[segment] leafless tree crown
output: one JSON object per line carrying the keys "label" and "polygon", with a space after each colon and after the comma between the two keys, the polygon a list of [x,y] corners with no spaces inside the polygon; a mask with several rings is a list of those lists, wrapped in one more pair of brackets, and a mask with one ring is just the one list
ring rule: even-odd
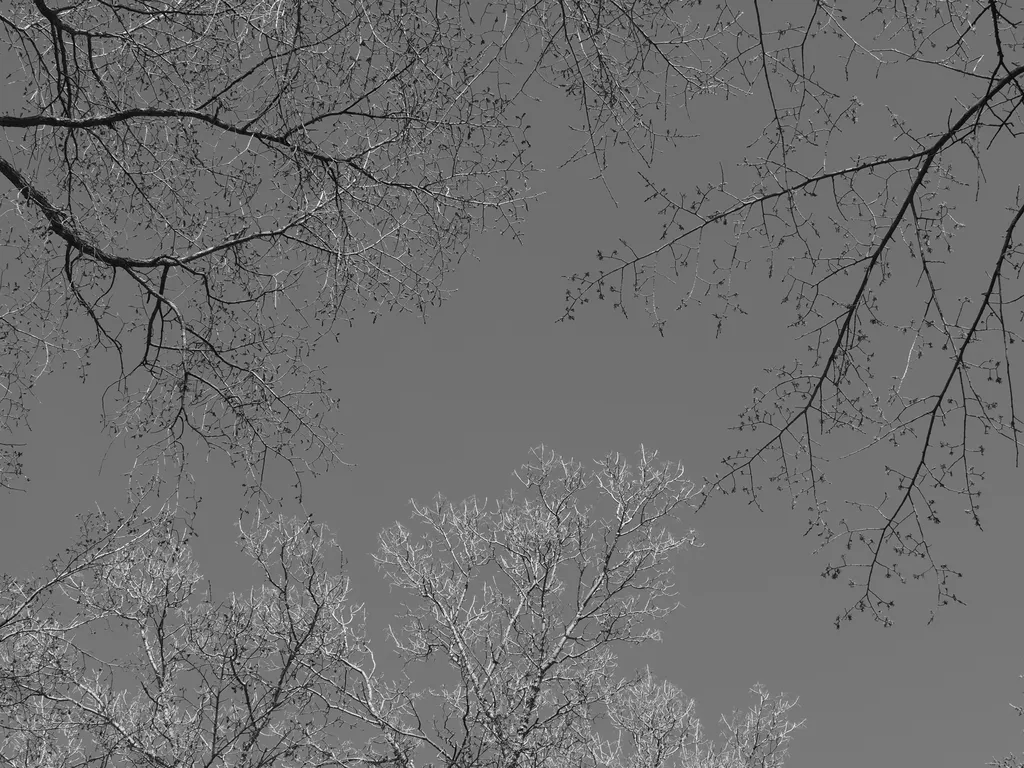
{"label": "leafless tree crown", "polygon": [[[718,82],[708,63],[691,54],[713,30],[695,30],[666,5],[539,2],[494,4],[283,0],[54,3],[36,0],[5,9],[0,20],[15,71],[5,88],[0,174],[8,181],[5,243],[9,249],[0,290],[0,395],[6,427],[17,430],[25,421],[25,400],[38,376],[66,363],[118,365],[103,405],[107,430],[140,446],[140,467],[153,475],[169,457],[180,470],[195,447],[225,451],[248,470],[256,493],[267,494],[267,459],[279,457],[301,477],[337,463],[339,445],[329,414],[343,393],[333,391],[310,357],[315,347],[362,307],[370,312],[409,311],[421,315],[445,297],[444,277],[467,251],[470,232],[483,227],[515,231],[530,190],[525,88],[533,81],[549,81],[578,101],[585,115],[585,137],[577,156],[600,157],[608,144],[627,138],[642,155],[664,136],[646,117],[648,108],[691,91],[712,90]],[[4,483],[14,483],[21,469],[18,445],[6,446]]]}
{"label": "leafless tree crown", "polygon": [[[0,401],[9,437],[0,456],[4,484],[17,483],[26,398],[39,375],[66,363],[118,365],[103,405],[104,425],[140,448],[140,477],[158,475],[169,460],[181,473],[197,442],[245,465],[255,493],[268,497],[267,461],[277,456],[301,479],[340,460],[331,412],[338,400],[312,356],[318,343],[363,310],[424,312],[445,297],[444,277],[467,251],[471,232],[486,226],[515,232],[530,194],[529,95],[543,81],[579,105],[579,147],[566,158],[592,161],[601,177],[614,147],[632,152],[666,221],[661,242],[603,252],[594,270],[573,276],[564,316],[573,317],[590,298],[607,298],[623,311],[639,303],[663,332],[669,307],[710,303],[720,323],[754,305],[737,291],[739,273],[761,256],[789,308],[800,352],[772,366],[737,425],[756,438],[729,457],[711,489],[744,491],[757,504],[767,490],[780,489],[809,510],[809,528],[834,555],[823,573],[858,590],[839,622],[862,610],[888,623],[892,601],[885,579],[930,578],[940,605],[956,600],[956,570],[932,550],[926,530],[952,507],[980,525],[981,454],[995,441],[1020,454],[1011,349],[1018,339],[1021,254],[1015,235],[1024,203],[1012,190],[996,206],[1007,211],[971,257],[969,294],[944,291],[959,229],[956,205],[985,194],[985,168],[1015,157],[1023,74],[1018,9],[998,0],[843,7],[820,0],[803,9],[755,0],[721,3],[513,0],[505,4],[275,1],[56,4],[32,0],[0,13],[14,72],[5,89],[0,171],[9,184],[4,216],[7,253],[0,288]],[[745,101],[765,114],[738,164],[726,157],[713,179],[661,180],[656,157],[684,134],[693,96],[711,93]],[[857,91],[902,70],[938,83],[943,116],[930,125],[890,110],[884,145],[874,146]],[[881,492],[838,514],[824,492],[826,459],[877,454]],[[908,350],[891,370],[878,362],[895,339]]]}
{"label": "leafless tree crown", "polygon": [[414,507],[412,528],[396,525],[382,532],[377,562],[391,587],[406,597],[404,623],[390,631],[391,648],[406,662],[396,671],[379,661],[364,623],[368,609],[354,600],[339,548],[323,525],[260,514],[243,523],[239,544],[256,569],[251,591],[218,598],[200,574],[179,509],[157,514],[85,515],[79,539],[39,578],[0,582],[0,760],[9,765],[72,766],[348,766],[480,768],[778,768],[797,724],[786,716],[796,703],[755,686],[752,709],[726,717],[718,739],[705,735],[689,698],[645,669],[622,679],[614,652],[626,644],[642,644],[657,639],[657,621],[674,609],[673,559],[696,538],[672,533],[675,514],[695,492],[679,467],[642,452],[635,468],[613,455],[589,469],[540,448],[520,474],[524,489],[493,506],[470,501]]}
{"label": "leafless tree crown", "polygon": [[[740,491],[758,506],[769,492],[781,491],[809,513],[809,528],[831,554],[823,576],[846,580],[857,594],[836,625],[863,611],[887,625],[891,620],[891,583],[926,578],[935,584],[937,605],[958,601],[954,585],[959,574],[929,543],[928,528],[946,516],[965,513],[979,528],[985,448],[1003,445],[1019,463],[1022,434],[1012,353],[1022,328],[1020,273],[1024,260],[1018,229],[1024,210],[1019,188],[986,188],[987,174],[1016,162],[1024,90],[1020,7],[1001,1],[843,5],[822,0],[803,6],[755,1],[717,6],[736,44],[726,67],[765,110],[736,156],[724,158],[717,177],[681,186],[647,174],[650,197],[665,219],[661,240],[601,253],[595,271],[573,276],[564,317],[572,319],[591,298],[606,298],[622,311],[639,304],[663,333],[671,309],[706,304],[719,323],[764,305],[764,297],[741,292],[744,271],[761,266],[768,281],[757,293],[778,297],[791,309],[790,345],[755,388],[736,428],[752,435],[709,482],[711,490]],[[845,514],[828,498],[826,464],[832,458],[860,462],[873,455],[866,486],[878,492],[854,498]],[[897,76],[920,85],[939,117],[932,122],[874,100],[865,114],[865,101]],[[999,209],[996,226],[971,232],[971,244],[957,251],[957,234],[965,227],[958,205],[987,221]]]}

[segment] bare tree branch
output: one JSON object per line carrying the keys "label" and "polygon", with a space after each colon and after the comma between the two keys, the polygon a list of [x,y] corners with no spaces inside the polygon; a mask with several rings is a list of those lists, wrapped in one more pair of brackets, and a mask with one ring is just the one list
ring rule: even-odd
{"label": "bare tree branch", "polygon": [[[779,768],[798,724],[787,716],[796,703],[754,686],[751,711],[725,718],[718,739],[705,735],[690,698],[644,669],[620,679],[615,648],[657,640],[656,622],[674,609],[673,557],[696,541],[693,532],[677,537],[668,528],[695,490],[679,467],[642,450],[636,468],[611,455],[591,470],[539,448],[520,474],[524,493],[489,509],[472,501],[413,508],[419,533],[397,525],[382,532],[378,561],[391,585],[409,596],[405,628],[391,631],[391,641],[408,663],[402,676],[389,679],[365,630],[366,607],[353,602],[341,552],[325,527],[313,521],[258,514],[241,522],[239,544],[259,575],[251,591],[218,599],[197,568],[181,509],[85,516],[80,536],[43,577],[0,581],[0,758],[5,764],[61,766],[333,766],[407,768],[423,763],[463,768],[554,766],[558,768]],[[444,662],[442,681],[421,689],[417,665],[435,656]],[[599,504],[596,517],[583,505],[590,499]]]}
{"label": "bare tree branch", "polygon": [[[942,297],[952,278],[943,276],[933,251],[941,245],[954,255],[954,236],[963,226],[954,216],[963,165],[975,173],[975,204],[985,180],[983,163],[1013,152],[1024,96],[1019,20],[997,0],[946,4],[932,15],[915,6],[874,5],[857,20],[833,3],[819,0],[798,20],[755,1],[750,25],[739,21],[741,7],[730,3],[737,54],[725,65],[752,85],[763,83],[767,118],[747,149],[755,153],[689,193],[676,192],[652,171],[644,177],[666,223],[657,246],[600,252],[597,270],[571,275],[563,319],[573,319],[592,298],[607,299],[623,314],[634,302],[643,305],[657,331],[665,333],[664,295],[673,292],[676,308],[712,303],[719,334],[730,315],[749,312],[753,300],[736,291],[733,277],[763,256],[768,278],[782,281],[781,301],[793,306],[792,337],[800,344],[767,371],[771,380],[754,388],[752,402],[740,415],[738,431],[761,431],[728,457],[708,488],[727,493],[741,491],[761,507],[769,490],[786,492],[794,508],[805,500],[821,548],[837,552],[822,572],[829,579],[845,575],[858,596],[837,616],[837,625],[862,610],[888,625],[894,601],[883,587],[885,579],[931,578],[938,606],[959,601],[954,586],[960,572],[933,553],[926,526],[940,522],[940,509],[959,504],[980,528],[981,457],[989,440],[998,436],[1019,458],[1021,424],[1016,413],[1012,345],[1021,338],[1018,320],[1004,311],[1021,298],[1012,286],[1020,277],[1021,252],[1014,240],[1021,200],[1007,201],[1012,221],[984,257],[971,245],[962,273],[986,276],[952,307]],[[903,66],[948,77],[948,92],[935,91],[949,106],[940,123],[919,127],[889,111],[897,148],[873,151],[874,132],[860,129],[862,100],[855,94],[887,80],[881,74]],[[878,457],[878,496],[850,500],[851,515],[837,515],[826,496],[826,463],[834,458],[866,457],[868,449]],[[888,392],[877,390],[879,356],[906,334],[911,348],[891,373]],[[989,381],[1010,405],[1001,408]],[[839,67],[830,63],[837,49],[843,51]]]}

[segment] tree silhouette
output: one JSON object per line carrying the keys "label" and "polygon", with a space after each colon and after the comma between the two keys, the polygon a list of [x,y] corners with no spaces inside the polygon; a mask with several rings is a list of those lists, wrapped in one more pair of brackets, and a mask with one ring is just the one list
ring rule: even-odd
{"label": "tree silhouette", "polygon": [[[268,461],[290,466],[296,482],[341,460],[331,412],[340,402],[314,361],[314,350],[362,312],[406,311],[421,315],[445,298],[444,279],[469,249],[471,233],[490,227],[515,234],[530,197],[529,95],[541,83],[557,88],[579,107],[579,144],[565,159],[592,162],[600,179],[618,147],[632,154],[665,221],[661,243],[603,252],[596,269],[573,276],[564,316],[571,319],[590,298],[608,298],[623,312],[639,303],[664,333],[667,306],[711,305],[720,326],[750,305],[734,286],[757,252],[789,307],[799,352],[774,364],[736,426],[758,435],[729,456],[708,489],[745,492],[757,504],[768,489],[780,489],[809,511],[809,528],[834,555],[823,575],[851,583],[857,594],[837,624],[861,610],[888,624],[893,600],[883,581],[931,578],[939,606],[955,600],[956,569],[932,550],[927,528],[958,506],[980,527],[981,456],[988,444],[1020,445],[1011,349],[1018,338],[1021,254],[1015,238],[1024,203],[1012,190],[998,205],[1008,211],[969,270],[979,281],[954,298],[940,252],[955,253],[958,205],[980,204],[990,160],[1013,157],[1024,74],[1015,8],[998,1],[869,6],[859,18],[824,0],[798,12],[756,0],[715,5],[591,0],[491,4],[272,0],[52,4],[33,0],[0,15],[14,72],[6,84],[0,171],[9,184],[0,308],[0,400],[9,437],[0,449],[0,483],[17,486],[30,392],[41,375],[61,365],[98,366],[110,383],[102,408],[105,429],[138,449],[132,488],[185,479],[190,456],[221,450],[248,471],[251,492],[265,501],[282,495],[268,480]],[[682,139],[693,97],[714,93],[766,111],[741,159],[708,180],[661,179],[659,153]],[[888,110],[889,134],[860,129],[869,118],[856,91],[902,70],[940,80],[945,116],[929,125]],[[839,513],[826,494],[825,460],[853,452],[879,455],[877,493]],[[895,342],[910,348],[890,370],[877,354]]]}
{"label": "tree silhouette", "polygon": [[[720,177],[684,191],[647,174],[650,197],[666,220],[659,244],[600,253],[596,271],[572,275],[564,318],[572,319],[591,298],[608,299],[622,313],[639,304],[662,334],[667,324],[666,308],[710,305],[718,324],[756,307],[758,297],[739,293],[740,273],[759,262],[790,312],[792,340],[756,387],[735,428],[752,434],[708,482],[709,493],[742,491],[758,507],[768,491],[781,490],[810,515],[808,528],[831,553],[824,577],[847,580],[857,597],[836,619],[837,626],[862,611],[890,624],[891,582],[927,578],[935,584],[937,606],[955,602],[957,572],[930,545],[928,529],[950,514],[964,513],[980,528],[985,447],[1006,446],[1019,465],[1022,425],[1016,403],[1013,345],[1021,339],[1020,276],[1024,260],[1018,229],[1024,210],[1019,188],[986,190],[986,171],[1015,156],[1024,91],[1019,9],[1002,1],[868,5],[850,14],[835,3],[818,2],[798,11],[753,0],[745,17],[729,3],[736,52],[730,63],[743,72],[755,102],[765,106],[739,162],[722,163]],[[943,106],[935,123],[883,110],[865,115],[864,100],[902,71]],[[856,498],[841,512],[828,497],[826,463],[868,452],[875,455],[868,496]],[[958,206],[972,212],[1006,208],[995,230],[982,232],[959,252],[956,236],[964,227]],[[890,130],[863,126],[884,117]]]}
{"label": "tree silhouette", "polygon": [[[642,115],[652,102],[718,86],[710,67],[688,62],[688,47],[701,38],[659,5],[601,9],[597,3],[515,2],[477,12],[465,3],[246,1],[227,5],[212,0],[112,3],[102,0],[60,6],[38,0],[13,7],[1,17],[10,59],[17,58],[0,121],[7,134],[0,170],[9,184],[4,275],[0,289],[4,424],[11,431],[24,425],[26,399],[41,374],[72,361],[85,374],[95,361],[112,383],[103,402],[104,427],[139,448],[136,484],[163,473],[168,458],[181,476],[190,453],[221,450],[246,467],[258,496],[280,495],[265,482],[269,458],[291,465],[297,479],[337,464],[339,444],[328,415],[339,401],[310,357],[314,349],[358,313],[409,312],[421,315],[445,298],[444,278],[467,251],[469,234],[484,227],[515,233],[529,193],[528,124],[520,104],[524,88],[539,77],[557,84],[586,111],[587,138],[578,155],[596,155],[624,129],[640,152],[661,137]],[[3,483],[14,485],[20,472],[18,445],[11,439],[4,454]]]}
{"label": "tree silhouette", "polygon": [[332,567],[341,553],[326,528],[309,520],[257,514],[241,526],[240,545],[255,567],[256,582],[249,592],[217,599],[197,568],[179,510],[167,507],[161,514],[85,515],[80,537],[41,577],[0,583],[0,758],[11,765],[286,766],[446,766],[453,768],[553,766],[607,768],[777,768],[799,723],[787,719],[795,703],[756,686],[751,711],[724,718],[721,738],[708,738],[683,692],[644,669],[620,677],[616,649],[657,640],[657,620],[674,610],[673,558],[696,538],[672,533],[674,516],[694,491],[680,468],[643,452],[635,468],[611,455],[591,470],[539,448],[520,473],[522,492],[489,507],[472,500],[415,507],[412,529],[395,524],[381,534],[377,560],[389,584],[406,598],[404,624],[392,630],[391,645],[405,664],[392,675],[364,625],[368,607],[353,601],[348,576]]}

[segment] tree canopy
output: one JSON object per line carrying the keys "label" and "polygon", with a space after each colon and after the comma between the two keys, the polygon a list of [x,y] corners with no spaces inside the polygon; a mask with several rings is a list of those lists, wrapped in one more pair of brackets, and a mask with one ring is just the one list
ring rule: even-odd
{"label": "tree canopy", "polygon": [[[575,318],[589,300],[606,298],[624,313],[640,305],[663,334],[672,308],[708,305],[721,327],[757,302],[736,290],[738,272],[759,267],[792,313],[789,333],[801,345],[757,382],[737,427],[745,433],[706,493],[741,491],[756,505],[774,488],[808,511],[809,525],[831,557],[823,575],[847,581],[857,592],[837,624],[861,611],[888,624],[893,600],[885,586],[912,578],[932,579],[939,606],[956,600],[957,569],[932,549],[927,530],[953,508],[981,526],[985,446],[1006,446],[1017,461],[1020,445],[1012,351],[1018,338],[1021,256],[1016,234],[1024,203],[1000,174],[1014,150],[1023,95],[1018,10],[998,0],[872,5],[853,13],[824,0],[803,8],[760,2],[562,2],[456,3],[271,1],[83,2],[64,6],[33,0],[0,13],[8,48],[0,171],[8,182],[0,344],[4,427],[1,481],[17,486],[29,395],[41,375],[62,365],[98,366],[111,383],[101,407],[105,429],[139,448],[132,488],[185,477],[190,456],[214,449],[243,464],[260,499],[282,496],[266,482],[268,461],[281,460],[300,481],[339,462],[339,437],[331,416],[339,401],[312,353],[360,312],[425,311],[445,298],[444,278],[470,249],[472,233],[490,227],[515,235],[531,197],[530,97],[534,87],[554,87],[579,106],[579,145],[565,159],[592,162],[598,178],[621,151],[634,159],[665,222],[659,243],[626,243],[599,253],[596,267],[571,275],[563,318]],[[724,156],[714,179],[661,179],[663,151],[686,152],[687,115],[715,95],[750,103],[749,142],[739,155]],[[827,492],[826,461],[863,452],[877,456],[877,493],[838,509]],[[902,71],[934,86],[941,108],[921,119],[878,105],[867,96]],[[962,255],[963,206],[1007,212]],[[990,174],[1001,179],[988,199]]]}
{"label": "tree canopy", "polygon": [[365,630],[366,613],[387,608],[355,602],[341,551],[323,524],[260,513],[243,524],[238,542],[256,569],[251,591],[219,597],[201,575],[177,509],[149,515],[84,515],[82,534],[42,575],[0,583],[0,756],[7,765],[84,766],[387,766],[442,765],[454,768],[532,766],[617,768],[777,768],[799,723],[787,717],[796,702],[755,687],[751,710],[724,718],[720,738],[708,737],[683,691],[643,670],[621,674],[616,651],[658,639],[658,621],[674,610],[673,560],[696,541],[694,533],[674,533],[676,513],[694,493],[681,468],[642,452],[635,467],[611,455],[590,469],[540,448],[519,473],[522,490],[490,506],[473,499],[414,507],[412,526],[394,525],[382,532],[376,560],[389,586],[404,596],[404,614],[389,638],[403,665],[398,669]]}
{"label": "tree canopy", "polygon": [[[406,764],[424,751],[444,760],[544,759],[557,747],[595,765],[742,765],[750,739],[785,749],[789,703],[758,690],[752,716],[729,720],[722,741],[704,739],[684,696],[644,671],[614,679],[600,643],[640,642],[668,604],[667,569],[641,585],[652,602],[627,609],[610,597],[603,623],[529,648],[508,594],[527,604],[547,588],[516,593],[551,553],[572,545],[559,513],[534,501],[489,510],[471,503],[415,508],[422,535],[398,526],[382,536],[379,558],[390,584],[409,591],[408,627],[392,641],[413,665],[442,658],[456,681],[429,700],[447,714],[428,723],[424,691],[377,671],[346,579],[325,566],[329,535],[316,524],[273,518],[267,509],[287,493],[270,480],[276,464],[291,471],[301,498],[303,480],[341,462],[336,410],[345,394],[317,363],[317,353],[359,318],[397,311],[424,318],[449,296],[448,278],[485,229],[517,237],[536,193],[531,116],[537,91],[555,92],[578,108],[576,143],[563,160],[586,163],[612,196],[606,170],[626,157],[664,224],[649,240],[612,242],[568,276],[562,320],[580,319],[602,299],[623,315],[645,314],[657,333],[671,335],[675,310],[709,311],[726,342],[734,320],[777,299],[791,315],[778,329],[780,357],[753,386],[722,471],[682,494],[701,508],[730,493],[764,509],[780,498],[802,512],[829,561],[822,574],[854,588],[837,626],[861,613],[890,625],[896,584],[929,579],[939,607],[957,601],[958,566],[932,545],[932,527],[954,513],[983,526],[982,487],[994,447],[1019,463],[1021,425],[1013,354],[1021,333],[1021,199],[1015,149],[1024,94],[1020,9],[1002,0],[843,6],[835,2],[545,0],[508,2],[109,0],[4,4],[3,203],[0,267],[0,487],[20,489],[33,391],[42,376],[67,366],[109,384],[99,408],[106,433],[137,451],[128,482],[131,513],[86,516],[80,539],[36,580],[4,576],[0,620],[5,751],[27,762],[166,761],[200,754],[218,759]],[[258,516],[243,523],[242,543],[264,579],[251,595],[216,601],[190,558],[187,514],[172,504],[155,513],[142,502],[169,498],[208,452],[222,452],[243,467]],[[737,146],[722,146],[713,171],[679,175],[695,116],[712,104],[744,103]],[[598,574],[615,524],[568,515],[578,545],[564,562]],[[848,460],[873,461],[855,499],[838,503],[826,470]],[[136,654],[98,656],[79,630],[128,626]],[[555,654],[558,677],[536,681],[523,671],[562,641],[592,666]],[[541,456],[535,492],[556,475],[566,501],[581,470]],[[476,598],[458,617],[437,610],[442,587]],[[561,602],[548,627],[572,625],[572,604]],[[328,664],[351,671],[345,680],[322,678]],[[360,738],[339,742],[335,729],[353,724]],[[499,646],[515,663],[488,665]],[[121,603],[115,585],[137,597]]]}
{"label": "tree canopy", "polygon": [[[1016,402],[1014,344],[1021,340],[1021,271],[1024,261],[1018,228],[1024,213],[1018,174],[1005,173],[1007,158],[1016,158],[1024,91],[1020,8],[1001,1],[870,5],[854,8],[819,0],[805,7],[754,1],[716,6],[734,42],[729,60],[742,94],[759,104],[765,119],[753,122],[740,157],[722,159],[717,177],[673,184],[653,170],[644,175],[650,199],[665,220],[659,243],[628,243],[598,254],[594,270],[573,274],[563,317],[573,319],[591,299],[606,299],[623,313],[640,306],[659,332],[666,333],[671,310],[704,305],[715,315],[720,333],[734,317],[764,306],[761,296],[738,289],[744,271],[761,270],[764,292],[789,307],[788,333],[780,336],[778,360],[755,385],[735,428],[750,434],[709,481],[709,491],[743,492],[755,506],[777,489],[808,514],[808,527],[831,557],[822,575],[847,581],[857,596],[836,618],[837,626],[862,611],[889,625],[893,582],[930,578],[938,607],[956,601],[958,570],[931,546],[928,530],[952,514],[965,514],[980,529],[986,448],[1005,448],[1019,467],[1022,425]],[[838,506],[828,491],[828,462],[866,453],[873,455],[868,494]],[[905,115],[895,104],[925,93],[924,107]],[[982,221],[973,233],[965,221]]]}
{"label": "tree canopy", "polygon": [[[324,2],[95,2],[58,6],[40,0],[16,5],[1,17],[13,66],[0,123],[7,135],[0,171],[9,183],[3,306],[3,405],[8,430],[24,423],[26,398],[40,375],[70,361],[86,370],[100,353],[112,382],[103,406],[105,428],[138,444],[143,468],[152,473],[169,457],[180,469],[197,449],[223,450],[246,467],[258,495],[272,492],[262,481],[269,457],[291,464],[298,478],[338,462],[338,435],[327,417],[338,401],[311,359],[314,348],[359,310],[423,313],[445,297],[444,277],[467,252],[470,233],[485,227],[514,232],[530,196],[529,126],[522,93],[534,78],[554,82],[584,107],[589,127],[581,155],[599,155],[618,133],[628,134],[639,152],[660,137],[644,118],[645,108],[686,91],[714,88],[715,76],[685,60],[694,33],[659,3],[597,12],[597,5],[517,2],[478,10],[468,3]],[[14,484],[20,468],[17,445],[10,444],[3,480]]]}

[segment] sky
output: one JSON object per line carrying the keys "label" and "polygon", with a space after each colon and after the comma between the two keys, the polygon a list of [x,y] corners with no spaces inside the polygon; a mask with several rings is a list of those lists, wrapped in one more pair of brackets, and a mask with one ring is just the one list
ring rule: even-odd
{"label": "sky", "polygon": [[[643,204],[639,180],[627,162],[614,159],[609,178],[617,206],[586,166],[558,167],[572,136],[564,129],[573,116],[551,95],[532,110],[540,175],[521,243],[487,234],[474,242],[480,260],[463,262],[451,282],[457,293],[423,323],[410,316],[387,316],[372,325],[364,315],[319,354],[343,403],[337,417],[349,466],[308,481],[303,504],[289,509],[329,524],[345,551],[358,596],[366,601],[372,629],[382,631],[395,604],[369,558],[382,527],[409,517],[409,499],[500,497],[516,484],[512,475],[538,443],[585,462],[615,451],[632,455],[642,444],[665,459],[682,461],[694,479],[717,472],[719,459],[738,445],[730,427],[766,367],[787,344],[776,298],[755,269],[749,277],[750,314],[729,325],[720,339],[708,312],[677,314],[662,338],[638,311],[628,321],[605,307],[589,308],[574,323],[559,323],[567,274],[590,268],[595,250],[613,248],[620,236],[649,244],[658,236],[658,218]],[[1021,722],[1007,703],[1024,703],[1024,666],[1019,639],[1024,628],[1024,560],[1016,553],[1024,536],[1020,472],[1005,455],[986,457],[984,532],[954,517],[932,532],[942,554],[966,574],[958,592],[967,604],[941,610],[929,626],[934,586],[914,584],[896,590],[895,626],[886,629],[864,617],[835,630],[832,619],[852,599],[849,589],[819,576],[828,554],[814,554],[815,538],[803,536],[807,517],[776,496],[759,512],[738,496],[719,499],[681,523],[697,530],[705,547],[681,554],[677,567],[681,608],[664,623],[662,644],[644,650],[643,662],[695,698],[701,719],[710,727],[721,713],[747,706],[754,683],[801,698],[797,715],[807,721],[792,743],[790,768],[851,768],[869,765],[981,766],[994,757],[1024,750]],[[33,570],[71,539],[76,512],[121,501],[127,453],[98,432],[99,377],[82,384],[70,369],[54,372],[39,384],[25,464],[30,490],[1,497],[0,570],[17,573]],[[232,549],[242,476],[215,456],[195,470],[203,504],[195,550],[218,590],[246,587]],[[746,126],[737,106],[721,106],[693,118],[712,138],[683,144],[658,171],[690,184],[703,177]],[[944,112],[928,82],[895,80],[873,92],[880,119],[861,130],[884,131],[883,103],[899,94],[901,109],[923,119]],[[869,463],[850,462],[831,470],[838,489],[878,483]],[[1008,158],[1006,167],[992,170],[992,188],[1020,173],[1020,158]],[[984,232],[987,210],[1002,210],[982,200],[971,224]]]}

